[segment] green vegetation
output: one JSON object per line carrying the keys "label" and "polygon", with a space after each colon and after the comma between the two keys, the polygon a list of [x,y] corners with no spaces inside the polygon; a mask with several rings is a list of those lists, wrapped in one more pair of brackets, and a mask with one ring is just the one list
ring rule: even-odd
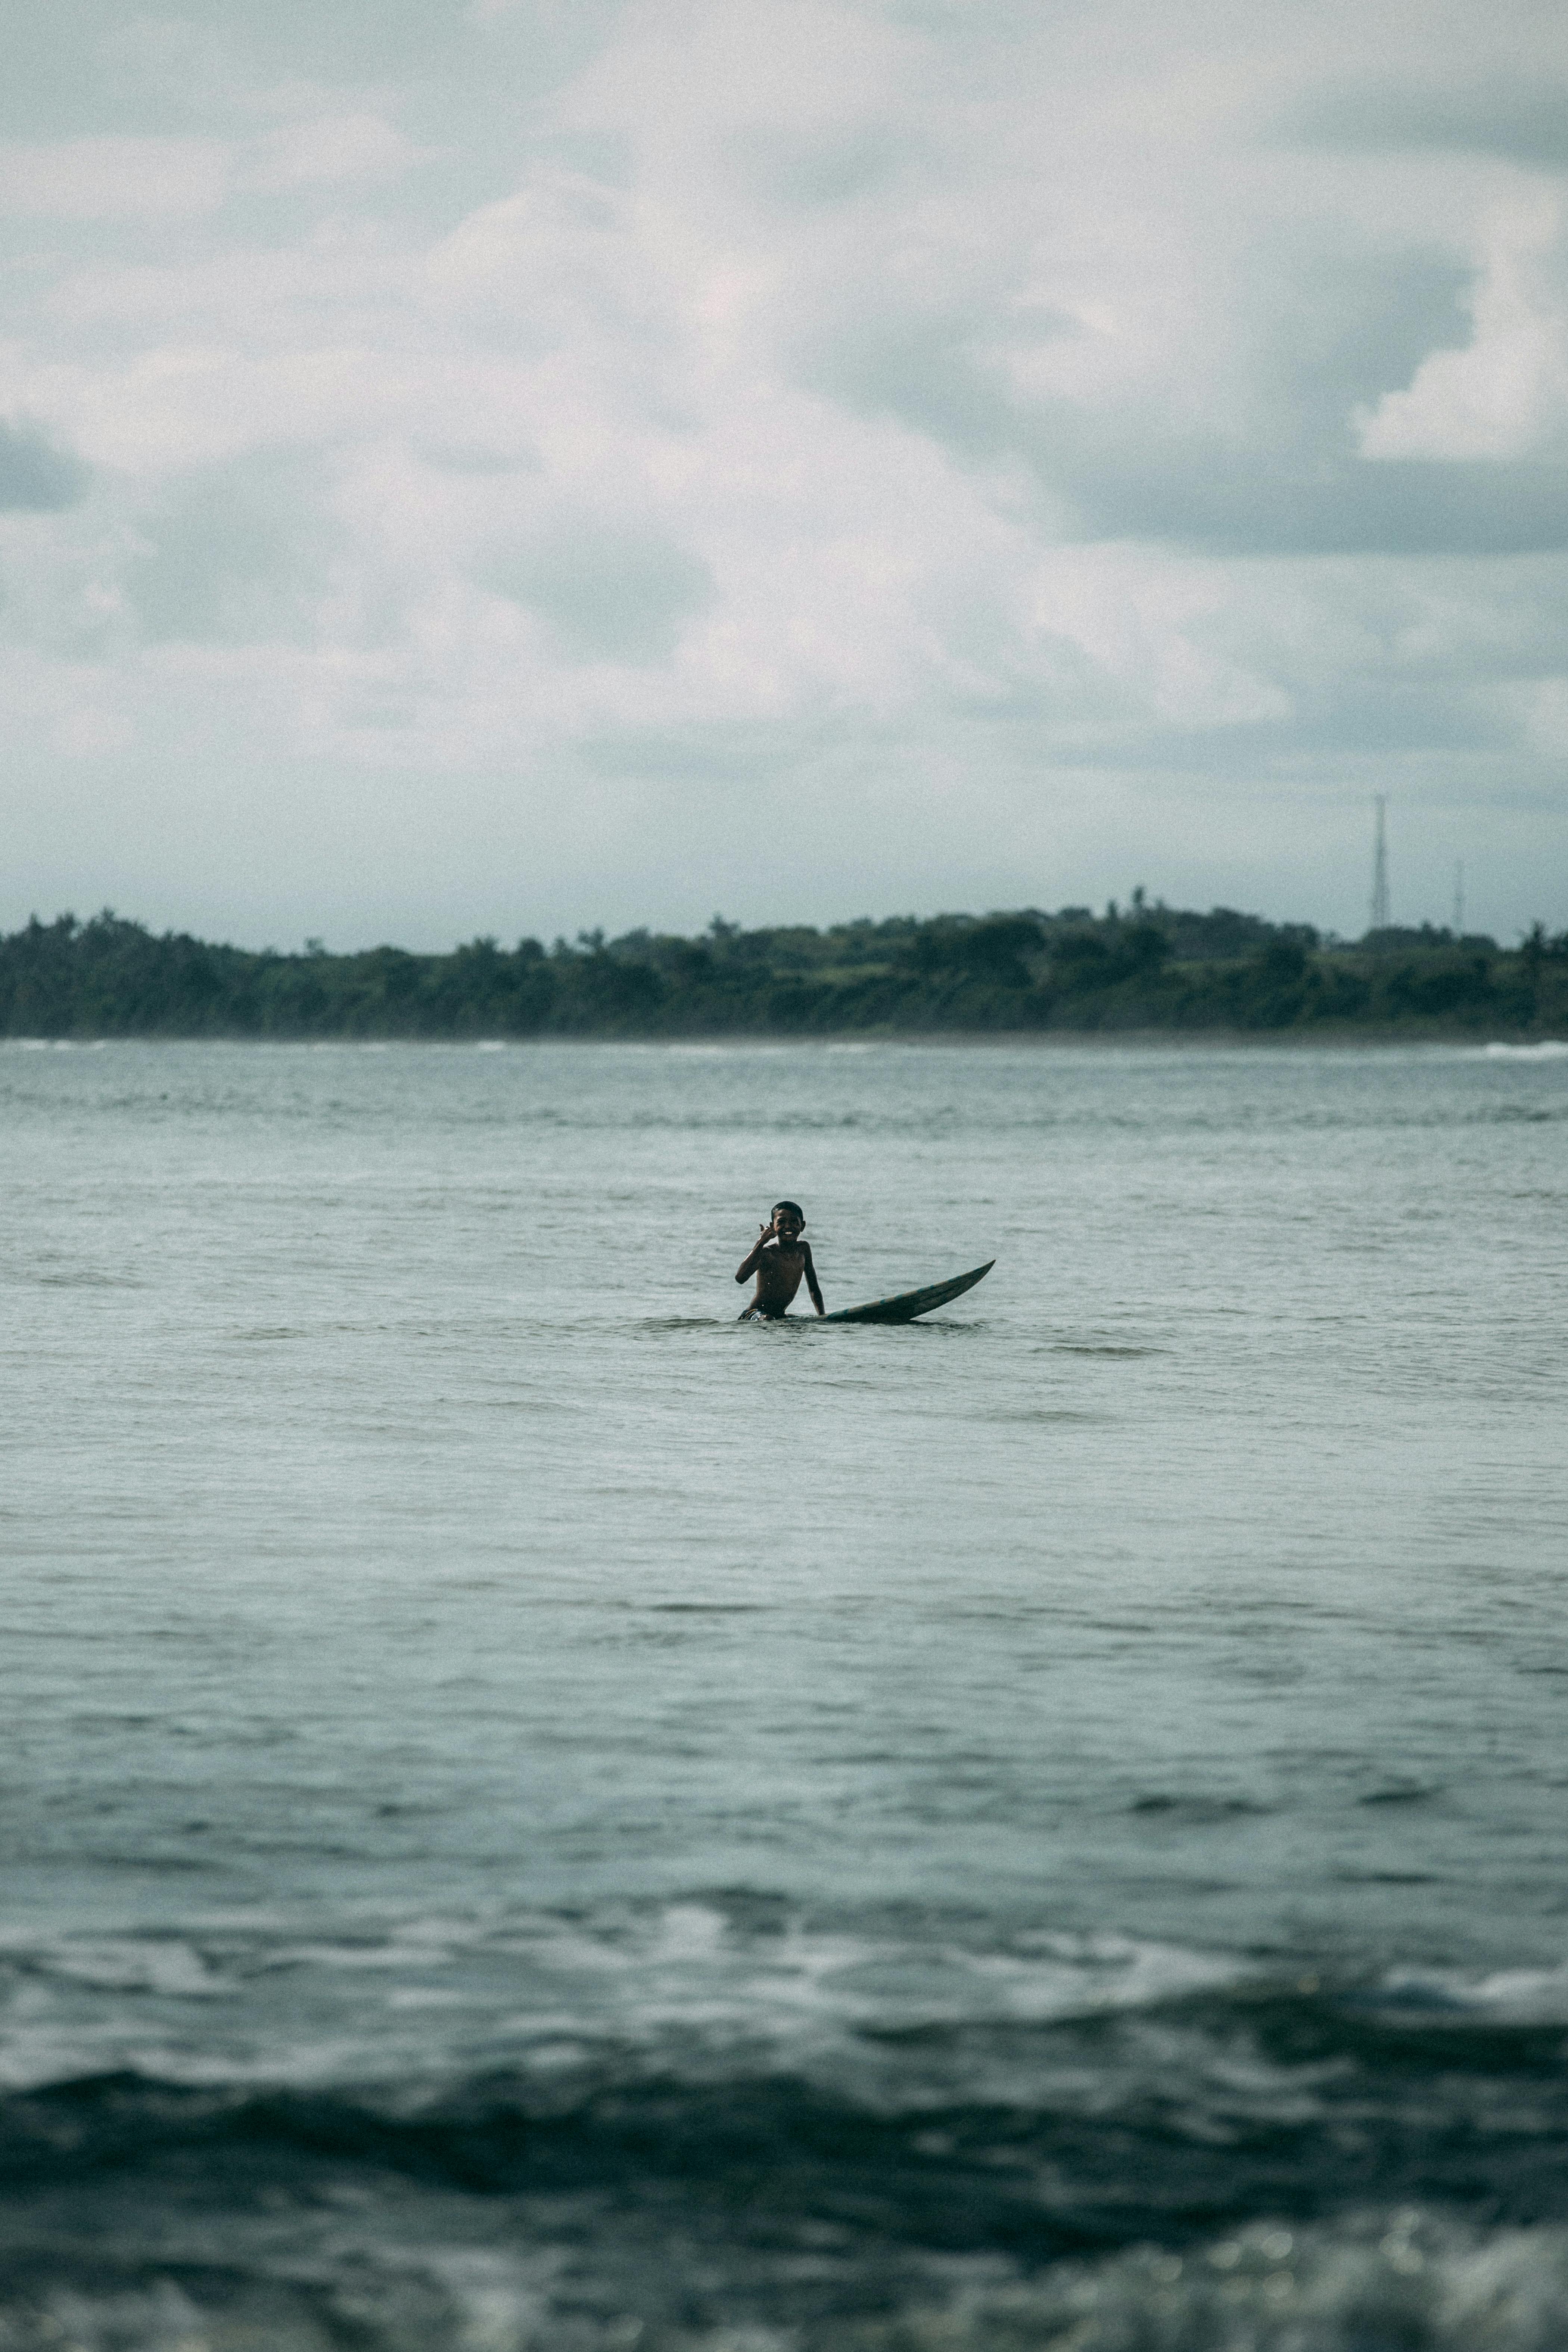
{"label": "green vegetation", "polygon": [[1568,933],[1548,937],[1539,924],[1516,950],[1430,927],[1378,932],[1352,945],[1220,908],[1205,915],[1146,905],[1140,890],[1128,909],[952,915],[746,931],[718,919],[696,940],[637,931],[608,942],[599,931],[547,949],[528,938],[510,950],[482,938],[446,954],[414,954],[388,945],[353,954],[256,952],[148,930],[107,910],[83,924],[68,914],[0,939],[0,1034],[38,1036],[418,1037],[1130,1032],[1521,1036],[1568,1032]]}

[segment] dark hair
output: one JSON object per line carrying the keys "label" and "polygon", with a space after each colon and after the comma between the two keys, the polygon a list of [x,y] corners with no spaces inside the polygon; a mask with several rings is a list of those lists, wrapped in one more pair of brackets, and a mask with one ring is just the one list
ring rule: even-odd
{"label": "dark hair", "polygon": [[792,1201],[784,1200],[774,1202],[772,1213],[774,1218],[783,1211],[791,1212],[804,1224],[805,1221],[804,1212],[797,1203]]}

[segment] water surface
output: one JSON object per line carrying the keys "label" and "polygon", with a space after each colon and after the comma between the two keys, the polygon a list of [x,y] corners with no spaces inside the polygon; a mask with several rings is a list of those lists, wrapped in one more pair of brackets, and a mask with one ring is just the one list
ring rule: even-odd
{"label": "water surface", "polygon": [[[0,1922],[0,2345],[137,2347],[1545,2347],[1568,2337],[1568,1890],[1563,1878],[1568,1053],[899,1046],[283,1047],[121,1044],[0,1053],[5,1880]],[[781,1193],[803,1201],[830,1307],[998,1259],[981,1287],[916,1327],[738,1326],[733,1268]]]}

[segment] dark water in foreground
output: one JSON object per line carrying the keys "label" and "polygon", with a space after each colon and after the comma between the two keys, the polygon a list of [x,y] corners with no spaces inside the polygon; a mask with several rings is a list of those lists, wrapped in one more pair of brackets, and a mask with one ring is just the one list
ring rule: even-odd
{"label": "dark water in foreground", "polygon": [[[0,2350],[286,2347],[859,2352],[1334,2352],[1568,2343],[1568,1648],[1564,1644],[1568,1054],[540,1047],[502,1051],[124,1045],[0,1054],[3,1645],[0,1654]],[[831,1307],[999,1257],[980,1290],[910,1329],[738,1327],[731,1269],[780,1192],[805,1200]]]}

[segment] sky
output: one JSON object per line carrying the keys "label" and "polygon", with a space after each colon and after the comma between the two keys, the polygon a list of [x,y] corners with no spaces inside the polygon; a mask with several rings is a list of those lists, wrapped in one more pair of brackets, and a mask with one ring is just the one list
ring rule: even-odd
{"label": "sky", "polygon": [[1461,865],[1466,923],[1510,941],[1532,919],[1568,929],[1568,12],[1530,0],[225,0],[140,14],[124,0],[54,0],[16,15],[0,95],[0,926],[98,908],[259,947],[671,929],[1126,899],[1233,905],[1358,935],[1368,922],[1374,795],[1386,795],[1393,919],[1450,922]]}

